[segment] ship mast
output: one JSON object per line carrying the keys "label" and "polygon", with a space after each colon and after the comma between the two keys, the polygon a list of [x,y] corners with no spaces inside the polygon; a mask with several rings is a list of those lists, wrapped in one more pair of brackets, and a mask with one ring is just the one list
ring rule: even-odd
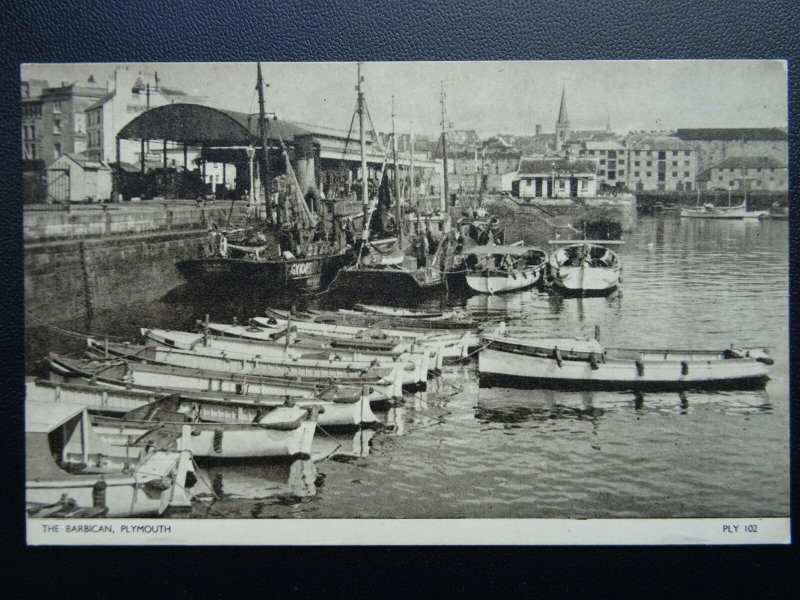
{"label": "ship mast", "polygon": [[[261,172],[261,178],[264,190],[265,201],[268,218],[272,214],[271,207],[270,192],[268,174],[268,156],[269,146],[267,132],[267,122],[264,105],[264,97],[263,80],[260,61],[257,65],[257,85],[259,108],[259,130],[262,146],[262,152],[260,168]],[[278,220],[282,219],[279,215]],[[279,209],[278,214],[281,214]]]}
{"label": "ship mast", "polygon": [[409,200],[409,204],[415,208],[415,212],[418,214],[417,206],[414,202],[416,195],[415,173],[414,164],[414,139],[413,122],[410,128],[410,155],[409,160],[411,177],[410,177]]}
{"label": "ship mast", "polygon": [[399,171],[397,161],[397,142],[395,130],[394,96],[392,96],[392,149],[393,155],[394,177],[395,207],[398,245],[402,247],[403,230],[402,213],[402,201],[400,196],[399,179]]}
{"label": "ship mast", "polygon": [[364,101],[364,96],[362,88],[363,78],[361,74],[361,62],[357,66],[358,82],[356,87],[358,100],[357,107],[359,122],[360,148],[360,153],[362,176],[362,187],[361,185],[363,212],[365,221],[364,226],[368,230],[369,208],[368,183],[367,173],[366,146],[364,127],[364,116],[365,112]]}
{"label": "ship mast", "polygon": [[446,210],[447,203],[449,199],[448,164],[446,138],[445,102],[444,82],[442,80],[441,85],[441,115],[442,137],[443,165],[443,187],[444,201],[442,209]]}

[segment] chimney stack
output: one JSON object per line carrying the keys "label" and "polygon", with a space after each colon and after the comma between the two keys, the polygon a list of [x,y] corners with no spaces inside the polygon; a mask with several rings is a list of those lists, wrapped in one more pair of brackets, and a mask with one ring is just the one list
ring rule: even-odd
{"label": "chimney stack", "polygon": [[542,132],[542,125],[540,124],[536,124],[535,129],[535,134],[536,136],[540,136]]}

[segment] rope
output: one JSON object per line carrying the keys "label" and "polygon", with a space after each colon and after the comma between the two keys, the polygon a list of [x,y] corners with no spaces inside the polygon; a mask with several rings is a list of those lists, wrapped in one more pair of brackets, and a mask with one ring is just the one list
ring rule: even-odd
{"label": "rope", "polygon": [[336,443],[336,447],[324,460],[335,454],[342,446],[334,437],[327,432],[324,428],[317,424],[316,428],[329,438]]}
{"label": "rope", "polygon": [[44,326],[61,333],[65,335],[71,336],[82,339],[86,339],[88,337],[96,338],[97,337],[120,340],[126,340],[127,338],[123,336],[115,336],[103,334],[96,334],[86,333],[68,330],[47,322],[36,316],[26,309],[26,314],[34,320],[40,323]]}

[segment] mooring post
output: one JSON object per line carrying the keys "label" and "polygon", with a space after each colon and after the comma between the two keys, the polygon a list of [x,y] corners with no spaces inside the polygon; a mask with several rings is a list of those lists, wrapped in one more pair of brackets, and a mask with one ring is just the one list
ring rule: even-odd
{"label": "mooring post", "polygon": [[108,338],[106,337],[104,341],[104,355],[106,359],[109,357],[108,346]]}

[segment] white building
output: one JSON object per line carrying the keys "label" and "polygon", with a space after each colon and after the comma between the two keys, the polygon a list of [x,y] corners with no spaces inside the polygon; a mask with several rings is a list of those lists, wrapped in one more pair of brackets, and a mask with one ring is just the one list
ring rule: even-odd
{"label": "white building", "polygon": [[516,177],[512,185],[512,195],[525,199],[534,199],[581,198],[597,196],[597,162],[589,159],[566,159],[565,158],[521,158]]}

